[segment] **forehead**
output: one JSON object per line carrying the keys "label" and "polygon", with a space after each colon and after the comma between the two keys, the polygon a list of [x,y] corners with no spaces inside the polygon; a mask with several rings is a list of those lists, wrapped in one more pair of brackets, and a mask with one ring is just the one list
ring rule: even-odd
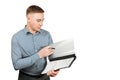
{"label": "forehead", "polygon": [[31,18],[38,19],[44,19],[44,13],[31,13],[27,15],[31,17]]}

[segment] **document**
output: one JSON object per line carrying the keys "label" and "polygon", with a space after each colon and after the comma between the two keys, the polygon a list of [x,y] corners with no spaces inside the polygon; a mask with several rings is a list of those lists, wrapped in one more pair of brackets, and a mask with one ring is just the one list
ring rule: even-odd
{"label": "document", "polygon": [[66,39],[68,40],[63,40],[50,45],[52,48],[53,50],[54,48],[54,53],[48,57],[49,61],[48,63],[47,61],[47,64],[45,68],[42,73],[42,74],[46,73],[51,70],[54,70],[67,68],[71,66],[74,61],[75,61],[76,57],[74,49],[74,41],[71,39]]}

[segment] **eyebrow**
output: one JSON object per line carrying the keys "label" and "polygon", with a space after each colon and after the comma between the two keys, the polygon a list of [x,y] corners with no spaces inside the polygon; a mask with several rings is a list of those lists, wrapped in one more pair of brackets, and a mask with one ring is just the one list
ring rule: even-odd
{"label": "eyebrow", "polygon": [[42,20],[44,20],[44,18],[42,19],[36,19],[41,21]]}

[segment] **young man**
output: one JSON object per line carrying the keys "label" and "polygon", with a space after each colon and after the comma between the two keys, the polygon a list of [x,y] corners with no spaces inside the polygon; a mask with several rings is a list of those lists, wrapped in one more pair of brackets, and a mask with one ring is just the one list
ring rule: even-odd
{"label": "young man", "polygon": [[52,70],[48,72],[45,74],[41,74],[46,65],[46,57],[52,54],[53,52],[53,51],[50,46],[47,46],[52,43],[53,43],[50,33],[48,31],[41,29],[42,25],[43,25],[44,17],[44,10],[38,6],[34,5],[33,5],[29,7],[28,8],[26,11],[27,24],[24,29],[20,30],[20,31],[13,35],[12,40],[11,46],[12,50],[11,50],[12,55],[12,59],[13,65],[15,69],[15,70],[19,70],[19,75],[18,80],[50,80],[49,76],[50,77],[53,77],[57,75],[59,71],[60,70]]}

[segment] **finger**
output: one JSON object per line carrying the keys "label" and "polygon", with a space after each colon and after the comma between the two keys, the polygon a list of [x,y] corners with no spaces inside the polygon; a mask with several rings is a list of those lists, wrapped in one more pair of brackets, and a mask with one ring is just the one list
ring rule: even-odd
{"label": "finger", "polygon": [[51,76],[51,71],[48,71],[47,74],[49,76]]}
{"label": "finger", "polygon": [[51,47],[49,46],[47,46],[45,47],[42,48],[48,49]]}
{"label": "finger", "polygon": [[49,49],[52,47],[50,46],[45,47]]}
{"label": "finger", "polygon": [[55,72],[54,70],[50,70],[52,71],[49,71],[49,76],[53,77],[57,75],[58,72]]}
{"label": "finger", "polygon": [[53,77],[56,75],[53,70],[51,71],[50,72],[50,76]]}
{"label": "finger", "polygon": [[49,50],[49,51],[52,55],[54,52],[53,50]]}
{"label": "finger", "polygon": [[55,75],[57,74],[57,72],[53,70],[52,69],[52,74]]}

